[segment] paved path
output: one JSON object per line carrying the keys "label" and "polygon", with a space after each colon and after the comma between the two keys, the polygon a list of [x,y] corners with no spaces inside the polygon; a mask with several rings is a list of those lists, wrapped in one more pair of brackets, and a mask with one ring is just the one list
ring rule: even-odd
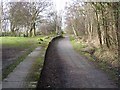
{"label": "paved path", "polygon": [[67,38],[65,39],[64,39],[58,42],[58,50],[60,57],[65,61],[63,62],[67,65],[65,65],[68,70],[66,74],[67,74],[67,81],[66,86],[70,87],[74,87],[89,88],[113,88],[115,87],[114,84],[108,77],[104,72],[98,69],[90,62],[84,57],[80,55],[74,51],[71,44],[70,43],[68,38]]}
{"label": "paved path", "polygon": [[32,66],[32,65],[37,58],[39,57],[40,53],[41,47],[39,47],[37,48],[26,57],[26,59],[17,66],[12,73],[9,74],[8,77],[3,80],[2,84],[3,88],[27,88],[28,86],[29,81],[27,81],[27,77],[29,73]]}
{"label": "paved path", "polygon": [[95,65],[86,58],[78,54],[73,48],[69,40],[70,39],[66,37],[66,38],[56,40],[52,43],[54,44],[50,46],[47,53],[48,54],[45,61],[45,65],[42,72],[41,80],[39,82],[38,88],[42,87],[53,88],[113,88],[117,87],[113,81],[111,80],[110,80],[109,76],[106,75],[105,72],[102,71],[95,67]]}

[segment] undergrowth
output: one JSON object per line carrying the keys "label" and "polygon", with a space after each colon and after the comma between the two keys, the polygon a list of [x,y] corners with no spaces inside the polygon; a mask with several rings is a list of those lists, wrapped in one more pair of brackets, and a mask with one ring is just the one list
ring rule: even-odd
{"label": "undergrowth", "polygon": [[76,39],[72,36],[70,36],[70,38],[71,44],[72,44],[74,49],[80,54],[86,57],[91,61],[96,64],[95,65],[95,66],[101,69],[107,73],[107,74],[111,76],[111,79],[115,81],[117,85],[118,83],[118,68],[112,67],[111,62],[111,61],[116,59],[117,60],[116,56],[112,54],[107,54],[105,54],[109,52],[110,53],[110,51],[107,51],[107,50],[103,52],[104,51],[100,48],[96,48],[95,54],[92,56],[88,53],[82,52],[82,49],[87,47],[89,45],[87,45],[83,42],[81,41],[83,40]]}

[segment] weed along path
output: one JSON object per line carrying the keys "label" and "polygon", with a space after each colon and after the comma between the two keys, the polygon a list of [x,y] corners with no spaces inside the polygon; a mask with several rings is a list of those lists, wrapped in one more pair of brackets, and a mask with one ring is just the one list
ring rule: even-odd
{"label": "weed along path", "polygon": [[4,79],[2,83],[2,87],[5,88],[28,88],[29,86],[28,87],[29,81],[27,79],[28,77],[32,66],[35,61],[39,56],[41,51],[41,47],[38,47],[26,57],[24,61],[19,64],[13,71],[13,72],[10,73],[7,78]]}
{"label": "weed along path", "polygon": [[38,85],[38,89],[41,88],[115,88],[117,87],[113,81],[102,71],[95,67],[95,65],[84,57],[80,55],[76,52],[74,50],[70,42],[68,37],[64,37],[66,38],[57,38],[52,41],[49,45],[48,49],[47,50],[44,64],[40,79]]}

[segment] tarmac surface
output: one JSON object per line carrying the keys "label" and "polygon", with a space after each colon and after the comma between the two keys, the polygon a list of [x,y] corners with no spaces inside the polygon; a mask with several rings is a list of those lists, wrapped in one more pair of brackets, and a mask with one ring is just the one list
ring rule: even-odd
{"label": "tarmac surface", "polygon": [[49,45],[48,50],[47,48],[44,64],[40,78],[37,89],[42,88],[117,88],[117,86],[115,84],[106,73],[99,69],[91,62],[86,58],[76,52],[73,48],[68,37],[64,37],[66,38],[57,38],[52,41]]}

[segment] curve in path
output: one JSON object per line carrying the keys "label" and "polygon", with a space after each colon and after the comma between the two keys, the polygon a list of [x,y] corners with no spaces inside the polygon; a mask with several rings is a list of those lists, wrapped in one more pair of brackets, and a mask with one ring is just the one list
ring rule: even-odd
{"label": "curve in path", "polygon": [[76,52],[74,50],[70,42],[68,37],[61,39],[57,39],[53,41],[48,48],[46,55],[44,66],[42,72],[38,86],[38,88],[73,88],[115,88],[117,87],[103,71],[96,68],[94,64],[92,62],[88,61],[88,59],[80,55]]}

